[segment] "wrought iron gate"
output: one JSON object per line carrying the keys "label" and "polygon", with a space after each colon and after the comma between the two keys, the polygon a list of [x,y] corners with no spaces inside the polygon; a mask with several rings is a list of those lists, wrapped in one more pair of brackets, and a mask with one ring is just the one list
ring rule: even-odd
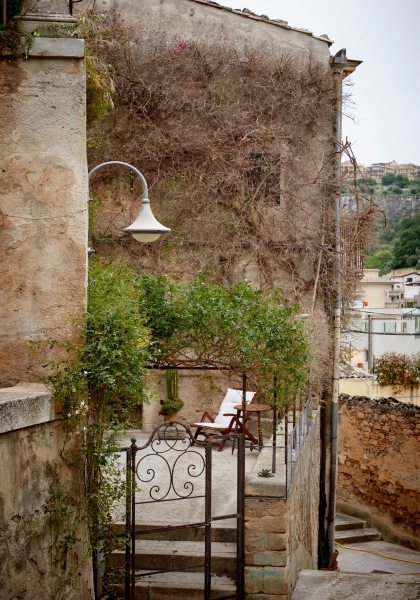
{"label": "wrought iron gate", "polygon": [[[160,575],[186,571],[198,573],[197,578],[202,580],[203,600],[226,600],[231,598],[242,599],[244,595],[244,440],[241,435],[224,435],[208,436],[204,442],[194,440],[190,429],[175,421],[168,421],[155,428],[145,445],[138,447],[133,439],[131,446],[122,449],[126,454],[127,495],[126,504],[125,600],[134,600],[136,582],[150,581]],[[237,488],[236,509],[228,514],[213,514],[212,497],[212,479],[215,475],[213,468],[212,444],[216,440],[220,442],[226,438],[232,440],[237,449],[236,471],[227,485],[232,485],[236,479]],[[236,529],[236,563],[234,571],[231,575],[232,583],[224,596],[220,591],[212,593],[212,543],[213,523],[234,518]],[[204,540],[204,554],[199,552],[192,556],[168,553],[172,540]],[[159,552],[159,543],[159,539],[165,549],[163,565]],[[202,541],[198,545],[202,547]]]}

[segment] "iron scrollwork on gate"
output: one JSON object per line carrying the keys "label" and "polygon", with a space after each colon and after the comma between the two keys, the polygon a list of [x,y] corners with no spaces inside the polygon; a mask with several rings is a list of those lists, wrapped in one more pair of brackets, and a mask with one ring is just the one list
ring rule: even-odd
{"label": "iron scrollwork on gate", "polygon": [[[125,600],[135,600],[135,582],[149,580],[159,574],[177,571],[204,571],[204,600],[211,600],[211,585],[212,559],[211,555],[212,521],[230,518],[237,518],[243,522],[243,507],[234,514],[212,517],[211,487],[212,471],[212,442],[216,436],[208,436],[205,441],[194,440],[190,429],[177,421],[169,421],[161,424],[152,432],[146,444],[138,447],[133,439],[130,447],[121,449],[126,453],[127,494],[126,509],[126,533],[127,541],[125,557]],[[169,561],[165,567],[158,570],[153,562],[149,564],[146,555],[140,555],[143,566],[139,566],[136,559],[136,542],[141,544],[141,540],[172,539],[184,540],[183,535],[191,528],[204,530],[204,557],[185,557],[185,565]],[[145,514],[159,514],[155,522],[139,523]],[[194,516],[194,510],[199,511],[201,517],[194,522],[182,522]],[[223,598],[242,598],[242,592],[238,586],[237,592]],[[183,516],[180,524],[173,521],[170,515]],[[202,498],[198,509],[193,500]],[[176,510],[171,508],[170,502],[176,502]],[[184,505],[185,500],[193,504]],[[244,568],[238,562],[238,569]]]}
{"label": "iron scrollwork on gate", "polygon": [[[206,466],[205,458],[197,451],[191,449],[193,438],[184,434],[189,431],[178,423],[167,422],[157,427],[158,437],[152,438],[153,434],[146,445],[137,449],[137,452],[147,447],[151,450],[150,454],[143,455],[135,466],[137,479],[141,483],[151,483],[155,481],[157,476],[157,467],[147,467],[144,474],[142,470],[143,466],[151,456],[158,458],[162,468],[159,473],[166,479],[167,487],[161,488],[165,481],[160,484],[154,483],[149,490],[149,499],[140,503],[164,501],[166,499],[173,500],[177,498],[184,499],[191,497],[204,497],[204,494],[194,495],[194,485],[193,478],[197,478],[204,474]],[[183,483],[183,491],[178,489],[175,478],[177,471],[181,471],[184,467],[186,475],[192,479]],[[172,464],[165,454],[178,453],[177,457]],[[183,466],[182,461],[188,452],[188,460],[194,461],[189,464]],[[168,498],[172,492],[175,497]]]}

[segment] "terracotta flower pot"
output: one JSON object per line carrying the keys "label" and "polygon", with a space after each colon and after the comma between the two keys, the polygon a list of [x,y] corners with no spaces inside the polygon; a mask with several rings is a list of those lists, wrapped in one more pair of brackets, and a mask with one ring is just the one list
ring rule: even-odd
{"label": "terracotta flower pot", "polygon": [[177,414],[178,413],[173,413],[171,414],[165,414],[164,417],[164,421],[176,420]]}

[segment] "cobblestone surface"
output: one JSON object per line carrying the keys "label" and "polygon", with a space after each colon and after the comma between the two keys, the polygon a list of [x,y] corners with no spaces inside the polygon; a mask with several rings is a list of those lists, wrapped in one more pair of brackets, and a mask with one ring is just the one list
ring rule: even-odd
{"label": "cobblestone surface", "polygon": [[303,570],[300,575],[298,582],[292,596],[292,600],[418,600],[420,596],[420,575],[389,575],[365,573],[358,574],[354,573],[342,573],[323,571],[313,571]]}

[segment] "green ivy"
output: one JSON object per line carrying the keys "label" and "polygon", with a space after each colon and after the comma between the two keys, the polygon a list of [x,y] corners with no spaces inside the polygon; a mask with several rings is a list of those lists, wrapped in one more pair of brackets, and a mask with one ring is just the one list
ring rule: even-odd
{"label": "green ivy", "polygon": [[105,115],[113,106],[111,95],[112,89],[110,80],[106,73],[102,71],[97,60],[87,47],[85,54],[86,76],[86,105],[87,111],[86,115],[87,123],[87,128],[91,127],[93,123]]}
{"label": "green ivy", "polygon": [[[191,283],[176,283],[165,277],[135,274],[129,267],[93,259],[89,263],[88,307],[86,316],[79,322],[80,338],[78,343],[64,342],[67,358],[58,364],[50,364],[51,374],[47,379],[61,407],[69,442],[62,452],[63,458],[69,463],[79,467],[84,476],[84,495],[85,517],[89,526],[91,549],[100,555],[106,554],[125,542],[112,535],[109,526],[114,507],[125,500],[124,475],[119,460],[119,433],[129,425],[128,416],[145,398],[144,392],[146,367],[154,363],[175,365],[187,357],[202,365],[213,365],[231,374],[247,373],[250,387],[258,387],[262,401],[271,402],[275,388],[278,394],[279,403],[292,401],[305,382],[310,358],[309,343],[302,320],[298,318],[298,306],[286,302],[277,292],[261,293],[245,282],[228,289],[199,278]],[[167,408],[172,412],[181,408],[178,396],[178,375],[175,369],[168,377],[168,393]],[[74,435],[78,435],[81,443],[78,452],[74,452]],[[59,343],[52,339],[51,346]]]}
{"label": "green ivy", "polygon": [[[119,455],[118,434],[129,424],[128,416],[144,399],[144,387],[145,367],[149,360],[149,331],[144,324],[144,315],[137,291],[133,284],[136,275],[127,267],[103,263],[93,258],[89,270],[88,307],[86,316],[80,324],[80,343],[64,343],[69,358],[58,364],[50,364],[51,372],[47,382],[53,389],[56,400],[60,403],[65,425],[71,441],[73,434],[80,435],[81,447],[77,454],[64,448],[62,454],[64,459],[71,464],[82,467],[85,478],[85,504],[92,548],[107,553],[116,543],[115,536],[110,536],[108,527],[113,506],[125,497],[124,480],[116,459]],[[59,342],[52,340],[49,345],[55,345]]]}

